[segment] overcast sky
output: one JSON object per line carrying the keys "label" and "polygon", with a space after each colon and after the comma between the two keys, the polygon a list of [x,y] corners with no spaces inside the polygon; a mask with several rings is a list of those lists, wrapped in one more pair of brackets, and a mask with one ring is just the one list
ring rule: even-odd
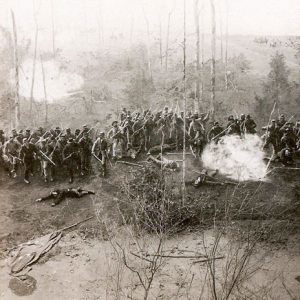
{"label": "overcast sky", "polygon": [[[34,32],[33,5],[35,9],[40,30],[40,43],[47,48],[51,43],[51,29],[52,11],[57,42],[66,47],[74,47],[74,41],[81,43],[90,39],[96,40],[103,31],[105,39],[112,35],[121,33],[128,39],[131,35],[133,40],[139,38],[140,32],[146,30],[145,16],[149,21],[150,32],[158,32],[160,19],[161,20],[163,35],[166,30],[166,26],[169,12],[173,12],[171,16],[171,32],[182,33],[183,5],[183,0],[0,0],[0,25],[11,29],[11,22],[10,9],[14,10],[20,38],[33,38]],[[300,0],[215,0],[217,11],[218,24],[217,28],[220,32],[220,20],[223,20],[223,29],[225,21],[226,2],[228,2],[229,18],[229,33],[247,35],[300,35]],[[193,5],[194,0],[186,0],[187,14],[187,31],[191,33],[194,29]],[[200,8],[203,4],[204,26],[205,31],[209,31],[210,13],[209,0],[199,0]],[[94,36],[85,34],[89,30],[94,30]]]}

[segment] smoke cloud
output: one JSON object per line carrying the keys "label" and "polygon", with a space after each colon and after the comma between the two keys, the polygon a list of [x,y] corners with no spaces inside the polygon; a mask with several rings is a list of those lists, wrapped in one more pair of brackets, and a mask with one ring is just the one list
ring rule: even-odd
{"label": "smoke cloud", "polygon": [[[72,73],[67,72],[60,70],[59,66],[52,60],[48,60],[43,63],[44,67],[46,88],[48,99],[49,102],[53,102],[69,95],[72,90],[80,89],[84,82],[83,78],[79,75]],[[20,76],[20,94],[28,99],[30,96],[33,64],[32,60],[26,60],[22,65]],[[45,97],[44,94],[43,79],[41,63],[38,59],[36,65],[35,81],[33,93],[34,99],[38,101],[43,101]]]}
{"label": "smoke cloud", "polygon": [[207,145],[203,152],[202,157],[203,164],[205,168],[219,170],[219,173],[224,175],[232,179],[240,181],[253,180],[260,180],[266,177],[267,167],[264,161],[264,153],[262,148],[263,142],[259,136],[246,134],[243,138],[233,135],[223,137],[217,145],[213,142]]}

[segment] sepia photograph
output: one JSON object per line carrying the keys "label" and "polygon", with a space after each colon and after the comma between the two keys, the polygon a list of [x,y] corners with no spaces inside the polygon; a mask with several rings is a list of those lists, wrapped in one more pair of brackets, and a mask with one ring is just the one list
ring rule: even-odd
{"label": "sepia photograph", "polygon": [[300,300],[300,0],[0,0],[0,300]]}

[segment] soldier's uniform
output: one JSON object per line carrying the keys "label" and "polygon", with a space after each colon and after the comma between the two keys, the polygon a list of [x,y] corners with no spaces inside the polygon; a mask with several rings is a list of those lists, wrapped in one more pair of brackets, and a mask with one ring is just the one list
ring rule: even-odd
{"label": "soldier's uniform", "polygon": [[76,198],[80,198],[86,195],[91,194],[96,194],[92,191],[86,190],[84,190],[80,188],[70,188],[68,189],[57,189],[53,191],[47,196],[37,199],[36,202],[39,202],[51,199],[53,199],[53,201],[51,205],[53,206],[57,205],[62,202],[65,198],[69,197]]}
{"label": "soldier's uniform", "polygon": [[[108,144],[106,140],[103,132],[102,131],[99,135],[99,136],[94,143],[92,147],[92,154],[96,156],[101,162],[101,171],[103,176],[105,176],[107,172],[107,154]],[[96,162],[99,163],[99,161]]]}
{"label": "soldier's uniform", "polygon": [[29,143],[28,139],[24,139],[23,143],[24,143],[21,147],[19,155],[19,158],[23,161],[24,167],[24,182],[28,184],[30,183],[29,179],[29,175],[32,174],[33,174],[33,170],[34,164],[35,155],[37,155],[37,149],[35,145],[30,143]]}
{"label": "soldier's uniform", "polygon": [[91,164],[91,149],[93,144],[91,139],[89,138],[88,134],[84,133],[82,139],[81,137],[78,143],[80,157],[81,175],[84,175],[83,171],[89,170],[91,167],[90,162]]}
{"label": "soldier's uniform", "polygon": [[224,129],[220,126],[218,122],[214,122],[214,124],[212,128],[210,130],[208,134],[208,137],[209,141],[213,140],[216,144],[224,134]]}
{"label": "soldier's uniform", "polygon": [[11,169],[11,173],[13,177],[16,177],[16,174],[18,162],[18,156],[21,145],[16,141],[15,141],[13,137],[9,137],[11,138],[4,144],[3,150],[4,156],[5,161],[9,162],[12,168]]}
{"label": "soldier's uniform", "polygon": [[74,179],[74,173],[78,165],[78,146],[74,141],[73,139],[69,139],[64,149],[63,150],[63,161],[67,168],[69,176],[69,182],[72,183]]}
{"label": "soldier's uniform", "polygon": [[255,122],[251,117],[250,115],[247,115],[245,122],[245,130],[246,130],[245,132],[249,134],[255,134],[256,132],[256,126],[257,126]]}

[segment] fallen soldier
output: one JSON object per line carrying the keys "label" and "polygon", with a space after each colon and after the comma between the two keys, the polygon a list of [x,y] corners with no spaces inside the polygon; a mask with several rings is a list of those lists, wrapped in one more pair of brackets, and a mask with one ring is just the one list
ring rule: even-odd
{"label": "fallen soldier", "polygon": [[159,146],[154,146],[150,148],[147,154],[153,154],[162,152],[162,153],[174,150],[175,148],[176,150],[176,144],[164,144],[163,146],[157,145]]}
{"label": "fallen soldier", "polygon": [[53,199],[51,206],[56,206],[66,198],[68,197],[75,198],[80,198],[86,195],[91,194],[96,194],[92,191],[84,190],[80,188],[69,188],[67,189],[58,189],[51,191],[49,195],[41,198],[39,198],[35,201],[38,202],[39,202],[51,199]]}
{"label": "fallen soldier", "polygon": [[160,154],[156,157],[155,157],[151,155],[147,158],[147,161],[152,161],[163,169],[168,169],[174,171],[178,171],[179,169],[179,165],[177,161],[171,160],[165,158]]}
{"label": "fallen soldier", "polygon": [[219,179],[214,177],[218,174],[218,170],[209,170],[203,169],[201,172],[193,171],[199,174],[197,178],[195,180],[186,182],[186,184],[194,186],[196,188],[206,184],[211,185],[222,185],[222,186],[226,184],[236,185],[238,183],[227,181],[222,181]]}
{"label": "fallen soldier", "polygon": [[215,170],[209,171],[205,169],[203,169],[199,174],[196,180],[193,181],[192,184],[195,188],[199,187],[205,183],[215,185],[221,185],[225,184],[223,182],[219,182],[215,177],[217,175],[218,171],[219,170]]}

